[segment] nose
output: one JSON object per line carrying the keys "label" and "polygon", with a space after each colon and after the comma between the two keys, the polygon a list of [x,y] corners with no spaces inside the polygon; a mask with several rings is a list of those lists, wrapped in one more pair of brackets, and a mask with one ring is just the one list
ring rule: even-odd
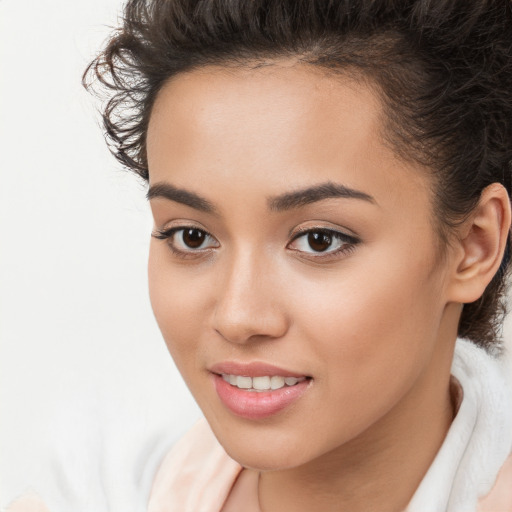
{"label": "nose", "polygon": [[281,337],[287,332],[289,325],[288,318],[281,300],[277,276],[270,270],[271,266],[255,256],[247,255],[228,266],[222,274],[213,316],[213,327],[224,339],[232,343],[243,344],[251,340],[275,339]]}

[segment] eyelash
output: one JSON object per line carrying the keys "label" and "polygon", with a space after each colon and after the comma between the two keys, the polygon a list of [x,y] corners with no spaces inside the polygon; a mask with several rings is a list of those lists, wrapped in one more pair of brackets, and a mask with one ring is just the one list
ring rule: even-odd
{"label": "eyelash", "polygon": [[315,261],[333,259],[341,255],[346,254],[354,250],[356,245],[361,241],[355,237],[339,231],[322,227],[312,227],[301,229],[296,233],[295,233],[289,245],[300,238],[313,233],[325,235],[331,239],[331,243],[337,240],[343,244],[338,249],[327,252],[315,251],[317,252],[311,252],[301,251],[294,249],[295,251],[310,255],[309,257]]}
{"label": "eyelash", "polygon": [[[333,251],[325,252],[318,251],[308,252],[295,249],[290,250],[304,254],[308,254],[309,259],[317,261],[321,260],[334,259],[340,255],[350,253],[360,241],[355,237],[336,230],[324,228],[304,228],[295,233],[292,238],[287,247],[300,238],[313,233],[325,235],[331,238],[331,244],[335,239],[343,244],[337,249]],[[153,237],[160,240],[168,240],[167,245],[174,255],[183,259],[188,259],[200,257],[211,250],[211,247],[195,250],[191,248],[187,252],[176,248],[172,241],[173,236],[180,231],[193,230],[200,232],[206,240],[209,237],[215,240],[212,234],[205,230],[194,226],[178,226],[167,229],[157,230],[151,234]]]}
{"label": "eyelash", "polygon": [[168,240],[167,244],[172,253],[179,258],[186,259],[196,258],[211,248],[194,250],[192,248],[188,251],[184,251],[176,248],[172,243],[172,239],[175,234],[181,231],[194,230],[202,233],[205,239],[208,237],[214,239],[213,235],[203,229],[193,226],[178,226],[167,229],[159,230],[152,233],[153,237],[160,240]]}

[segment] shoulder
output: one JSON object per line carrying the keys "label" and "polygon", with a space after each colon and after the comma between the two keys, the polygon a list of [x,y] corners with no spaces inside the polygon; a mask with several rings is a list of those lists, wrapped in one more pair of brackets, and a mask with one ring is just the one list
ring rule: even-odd
{"label": "shoulder", "polygon": [[[191,428],[164,456],[154,476],[147,506],[147,512],[216,512],[220,511],[228,495],[242,468],[239,464],[230,458],[218,442],[206,421],[202,419]],[[40,496],[32,492],[23,495],[9,504],[5,512],[50,512],[50,508]]]}
{"label": "shoulder", "polygon": [[10,449],[7,457],[2,453],[2,471],[9,477],[3,479],[1,474],[0,512],[55,512],[119,510],[125,512],[146,510],[149,493],[158,467],[174,440],[172,424],[162,415],[161,419],[154,414],[143,393],[130,395],[131,399],[122,403],[118,400],[104,399],[98,396],[97,390],[84,390],[72,394],[58,403],[56,407],[44,410],[45,418],[35,428],[33,438],[19,437],[18,443],[23,446]]}
{"label": "shoulder", "polygon": [[206,420],[202,419],[174,446],[164,458],[158,470],[154,480],[149,499],[148,512],[168,512],[176,510],[183,512],[213,511],[220,510],[242,468],[239,464],[230,458],[216,439]]}
{"label": "shoulder", "polygon": [[512,455],[510,455],[501,469],[495,484],[490,493],[483,499],[479,503],[478,512],[512,512]]}
{"label": "shoulder", "polygon": [[31,493],[23,496],[17,499],[13,502],[7,507],[6,512],[49,512],[49,511],[45,504],[39,496],[35,494]]}

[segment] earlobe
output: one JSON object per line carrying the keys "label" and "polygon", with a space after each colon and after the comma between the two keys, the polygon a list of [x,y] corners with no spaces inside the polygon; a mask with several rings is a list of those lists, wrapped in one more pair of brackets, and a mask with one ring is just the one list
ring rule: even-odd
{"label": "earlobe", "polygon": [[482,294],[500,267],[509,234],[511,219],[511,209],[509,196],[505,188],[500,183],[493,183],[483,190],[479,201],[471,215],[459,228],[459,238],[457,245],[455,268],[451,285],[450,301],[468,303],[476,301]]}

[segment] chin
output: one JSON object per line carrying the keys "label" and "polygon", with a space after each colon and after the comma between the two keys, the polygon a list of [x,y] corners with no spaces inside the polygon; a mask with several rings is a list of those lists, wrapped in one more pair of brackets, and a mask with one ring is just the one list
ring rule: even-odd
{"label": "chin", "polygon": [[320,454],[315,453],[314,447],[298,432],[293,432],[287,429],[273,427],[261,423],[250,425],[245,428],[240,426],[211,424],[213,432],[228,455],[243,467],[260,471],[271,471],[287,469],[305,464]]}
{"label": "chin", "polygon": [[295,450],[295,453],[290,453],[286,448],[277,450],[273,448],[271,449],[256,446],[252,447],[247,446],[243,447],[232,447],[230,442],[229,445],[224,444],[223,446],[229,456],[245,468],[261,471],[274,471],[287,469],[299,466],[307,462],[308,459],[300,456],[302,452]]}

